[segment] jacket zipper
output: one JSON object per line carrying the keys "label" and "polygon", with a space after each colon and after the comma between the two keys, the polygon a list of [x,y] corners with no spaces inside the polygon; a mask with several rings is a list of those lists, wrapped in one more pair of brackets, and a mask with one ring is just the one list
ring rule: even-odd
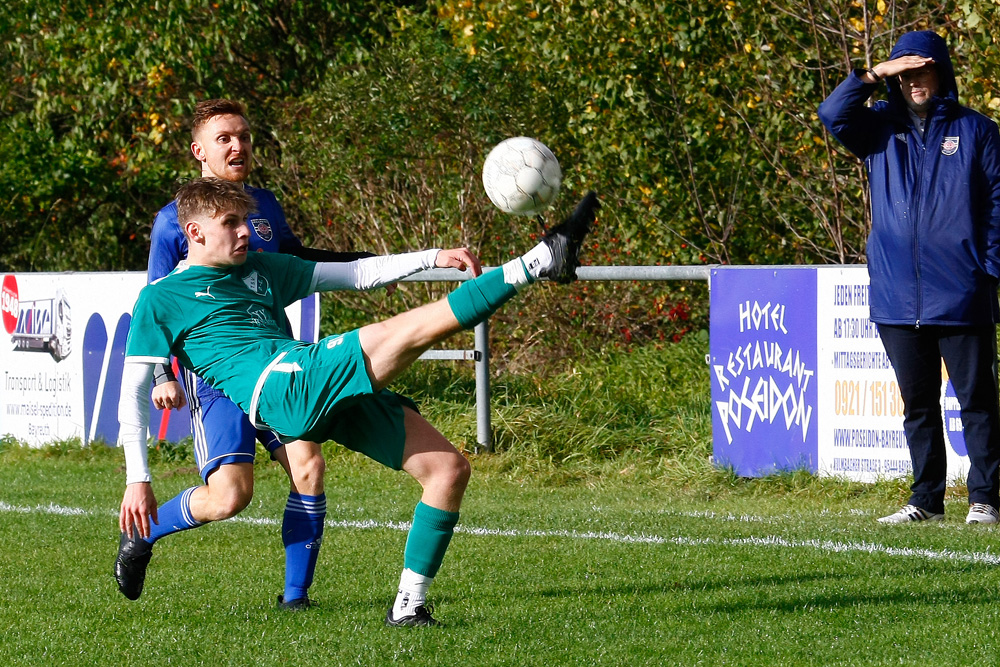
{"label": "jacket zipper", "polygon": [[921,277],[919,259],[919,247],[920,243],[919,236],[918,215],[922,198],[922,186],[926,153],[926,139],[929,135],[930,123],[930,112],[924,121],[924,129],[922,134],[917,128],[913,128],[913,134],[916,134],[919,140],[920,153],[917,174],[914,200],[914,209],[911,213],[913,236],[912,249],[916,283],[916,309],[915,328],[920,328],[920,314],[922,310],[922,298]]}

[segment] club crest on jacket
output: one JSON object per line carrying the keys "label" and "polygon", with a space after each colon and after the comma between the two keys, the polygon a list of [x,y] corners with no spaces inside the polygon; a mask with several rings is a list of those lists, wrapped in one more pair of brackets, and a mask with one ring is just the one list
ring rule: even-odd
{"label": "club crest on jacket", "polygon": [[251,218],[250,223],[259,237],[265,241],[270,241],[272,237],[272,228],[270,222],[264,218]]}

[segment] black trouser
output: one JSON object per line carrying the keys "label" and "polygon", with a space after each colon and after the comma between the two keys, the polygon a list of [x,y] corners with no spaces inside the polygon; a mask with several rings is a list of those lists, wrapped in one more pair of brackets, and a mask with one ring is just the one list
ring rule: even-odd
{"label": "black trouser", "polygon": [[970,503],[984,503],[1000,508],[1000,404],[998,400],[996,326],[898,326],[878,324],[878,330],[885,349],[894,368],[904,404],[904,427],[913,466],[913,481],[909,503],[935,513],[943,513],[947,471],[943,418],[940,404],[942,383],[941,362],[943,358],[960,405],[966,445],[970,461],[967,483]]}

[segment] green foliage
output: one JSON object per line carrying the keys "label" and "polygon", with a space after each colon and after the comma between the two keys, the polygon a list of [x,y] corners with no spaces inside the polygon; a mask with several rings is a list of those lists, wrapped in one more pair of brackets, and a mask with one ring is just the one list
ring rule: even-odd
{"label": "green foliage", "polygon": [[287,97],[301,94],[332,61],[354,59],[358,51],[383,38],[381,12],[393,10],[379,2],[338,2],[287,3],[280,0],[247,0],[222,6],[205,0],[94,3],[14,0],[6,5],[0,24],[3,69],[0,86],[0,232],[7,242],[0,264],[3,270],[92,270],[144,268],[152,215],[168,200],[177,180],[195,173],[188,151],[187,121],[196,100],[232,95],[245,100],[254,110],[263,155],[274,145],[268,120],[274,106]]}
{"label": "green foliage", "polygon": [[[0,270],[143,269],[151,218],[178,182],[196,174],[188,149],[187,121],[196,100],[227,95],[247,101],[255,130],[258,182],[279,191],[293,228],[311,245],[390,252],[429,246],[470,245],[491,265],[517,254],[541,231],[533,221],[499,214],[478,185],[482,162],[489,149],[504,136],[537,136],[555,150],[565,174],[562,194],[547,222],[559,219],[588,188],[600,192],[604,205],[587,257],[594,264],[800,263],[861,261],[869,222],[862,167],[822,129],[815,108],[850,69],[883,60],[902,31],[931,27],[948,35],[965,103],[988,112],[1000,108],[993,37],[1000,22],[996,3],[865,0],[671,3],[660,0],[567,0],[548,4],[518,0],[405,2],[244,0],[223,6],[204,0],[141,3],[133,0],[98,7],[88,3],[14,0],[0,18],[0,236]],[[570,329],[584,332],[593,348],[672,339],[704,330],[704,294],[678,286],[609,284],[573,288],[569,302],[539,297],[545,308],[499,315],[498,337],[511,342],[500,358],[516,365],[545,328],[544,345],[558,348]],[[407,286],[392,301],[341,295],[332,298],[330,322],[362,322],[441,294],[441,287]]]}

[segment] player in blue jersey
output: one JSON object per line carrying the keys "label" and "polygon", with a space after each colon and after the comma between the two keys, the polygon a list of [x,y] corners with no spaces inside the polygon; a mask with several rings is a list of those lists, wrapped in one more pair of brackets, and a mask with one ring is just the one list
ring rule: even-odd
{"label": "player in blue jersey", "polygon": [[[423,488],[408,535],[397,597],[385,616],[387,625],[437,625],[426,604],[427,589],[437,573],[451,539],[471,470],[467,460],[415,410],[384,392],[387,385],[432,346],[483,321],[524,288],[544,276],[562,283],[575,280],[579,252],[599,204],[594,193],[587,194],[568,219],[545,234],[542,243],[496,270],[481,275],[477,259],[464,248],[362,259],[348,264],[315,263],[284,255],[249,253],[246,216],[256,204],[241,188],[217,179],[199,179],[178,191],[179,219],[190,244],[188,261],[162,280],[144,288],[135,306],[127,344],[119,410],[120,444],[125,454],[127,484],[119,515],[123,542],[143,542],[150,534],[158,510],[147,462],[148,392],[154,365],[164,363],[171,355],[225,392],[259,427],[274,430],[282,441],[333,439],[388,466],[408,472]],[[292,340],[285,327],[283,307],[313,291],[372,288],[431,267],[471,268],[475,276],[444,298],[375,324],[310,344]],[[381,417],[359,427],[353,417],[359,408]],[[252,467],[232,466],[246,484],[252,485]],[[131,568],[134,554],[130,552],[123,567]]]}
{"label": "player in blue jersey", "polygon": [[[285,587],[277,602],[282,608],[299,609],[309,606],[307,591],[312,582],[325,521],[324,464],[320,445],[312,442],[296,442],[283,445],[269,430],[255,429],[243,412],[219,391],[190,372],[183,373],[188,392],[196,461],[205,485],[188,489],[160,508],[161,520],[152,530],[149,546],[169,534],[235,515],[249,503],[253,490],[245,476],[234,472],[232,466],[252,465],[255,453],[255,440],[259,440],[287,472],[291,485],[281,528],[286,557]],[[372,256],[368,253],[339,253],[304,247],[287,224],[283,211],[273,192],[244,184],[253,165],[252,138],[243,105],[231,100],[209,100],[197,104],[192,121],[192,154],[201,163],[202,175],[241,184],[256,204],[249,216],[249,251],[285,253],[316,261],[345,262]],[[152,231],[148,271],[149,283],[168,275],[188,253],[188,242],[177,218],[177,203],[173,200],[156,215]],[[185,395],[168,365],[161,365],[155,372],[154,406],[161,409],[180,408],[185,404]],[[140,596],[145,577],[135,570],[128,576],[116,562],[116,576],[121,592],[132,600]],[[123,549],[133,548],[148,556],[152,551],[146,545],[123,542]]]}

